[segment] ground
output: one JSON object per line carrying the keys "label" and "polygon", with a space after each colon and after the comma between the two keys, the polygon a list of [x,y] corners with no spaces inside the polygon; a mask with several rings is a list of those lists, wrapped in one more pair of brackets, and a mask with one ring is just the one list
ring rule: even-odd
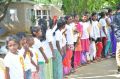
{"label": "ground", "polygon": [[75,70],[77,71],[65,77],[64,79],[120,79],[120,75],[115,72],[117,72],[117,68],[115,58],[109,58],[111,59],[107,59],[100,62],[88,64],[87,66],[83,66],[78,68],[78,69]]}

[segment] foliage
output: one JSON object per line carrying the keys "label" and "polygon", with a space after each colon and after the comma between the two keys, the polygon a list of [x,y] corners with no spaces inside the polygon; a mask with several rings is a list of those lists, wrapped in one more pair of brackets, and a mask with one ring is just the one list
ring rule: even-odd
{"label": "foliage", "polygon": [[81,15],[83,13],[87,11],[89,12],[98,11],[102,9],[107,7],[108,9],[108,7],[113,8],[115,8],[115,5],[118,3],[120,3],[120,0],[62,0],[63,2],[63,4],[62,9],[63,9],[65,14],[76,13]]}

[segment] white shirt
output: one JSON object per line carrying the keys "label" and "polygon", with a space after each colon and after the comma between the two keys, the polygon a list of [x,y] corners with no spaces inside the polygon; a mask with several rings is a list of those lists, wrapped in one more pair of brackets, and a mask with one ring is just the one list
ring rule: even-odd
{"label": "white shirt", "polygon": [[[99,23],[100,23],[102,27],[101,26],[100,31],[101,37],[106,37],[106,36],[103,30],[103,26],[105,28],[105,32],[106,30],[106,25],[107,27],[106,20],[102,18],[103,19],[100,19]],[[106,33],[107,33],[108,32],[106,32]]]}
{"label": "white shirt", "polygon": [[62,47],[66,46],[66,39],[65,35],[62,35]]}
{"label": "white shirt", "polygon": [[39,39],[35,37],[34,40],[34,45],[32,46],[38,53],[38,62],[45,62],[45,60],[42,54],[39,49],[41,46],[42,48],[42,44]]}
{"label": "white shirt", "polygon": [[90,37],[94,38],[96,40],[98,38],[100,38],[100,30],[98,25],[98,21],[92,21],[91,29],[90,33]]}
{"label": "white shirt", "polygon": [[[26,72],[28,70],[31,69],[31,60],[30,53],[28,51],[24,59],[24,66]],[[19,50],[19,54],[23,56],[25,52],[25,49],[23,47]]]}
{"label": "white shirt", "polygon": [[80,23],[83,27],[83,31],[81,39],[88,39],[89,37],[88,28],[90,25],[90,23],[88,22],[80,22]]}
{"label": "white shirt", "polygon": [[59,30],[57,30],[55,34],[55,37],[56,41],[59,41],[60,47],[62,50],[62,38],[63,40],[62,32]]}
{"label": "white shirt", "polygon": [[46,55],[48,59],[54,57],[52,55],[52,51],[51,50],[48,42],[47,41],[47,40],[43,41],[42,40],[42,45],[44,49],[45,55]]}
{"label": "white shirt", "polygon": [[1,57],[0,59],[0,79],[5,79],[5,70],[4,61]]}
{"label": "white shirt", "polygon": [[18,55],[16,55],[10,52],[7,52],[9,53],[5,56],[4,61],[5,67],[8,67],[9,69],[10,79],[24,79],[24,76],[23,69],[22,65],[20,61],[20,56]]}
{"label": "white shirt", "polygon": [[[38,53],[34,48],[30,48],[30,52],[31,51],[33,55],[32,59],[37,66],[38,60]],[[31,71],[34,72],[36,71],[36,67],[32,64],[31,65]]]}
{"label": "white shirt", "polygon": [[74,44],[74,31],[73,33],[75,25],[76,24],[71,23],[73,24],[68,24],[70,25],[66,24],[65,29],[66,27],[66,34],[67,44]]}

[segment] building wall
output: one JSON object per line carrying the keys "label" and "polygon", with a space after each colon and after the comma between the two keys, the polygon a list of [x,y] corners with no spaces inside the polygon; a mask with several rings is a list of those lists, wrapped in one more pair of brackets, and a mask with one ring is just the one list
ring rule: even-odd
{"label": "building wall", "polygon": [[[32,8],[32,4],[17,2],[10,4],[9,7],[8,12],[4,20],[3,20],[1,25],[4,25],[7,29],[8,31],[16,33],[14,32],[18,32],[23,31],[24,32],[25,31],[29,31],[29,27],[31,26],[31,20],[29,15],[31,14],[28,12],[29,11],[27,10]],[[10,11],[9,13],[10,9],[15,9],[17,11],[17,15],[18,21],[12,21],[10,18]]]}

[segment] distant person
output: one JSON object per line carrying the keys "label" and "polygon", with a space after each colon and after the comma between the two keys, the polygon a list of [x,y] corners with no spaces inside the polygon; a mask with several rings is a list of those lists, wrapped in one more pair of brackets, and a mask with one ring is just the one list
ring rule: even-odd
{"label": "distant person", "polygon": [[117,11],[113,18],[113,22],[112,27],[113,25],[115,35],[117,42],[117,47],[116,54],[116,58],[118,69],[118,74],[120,74],[120,4],[118,4],[117,7]]}

